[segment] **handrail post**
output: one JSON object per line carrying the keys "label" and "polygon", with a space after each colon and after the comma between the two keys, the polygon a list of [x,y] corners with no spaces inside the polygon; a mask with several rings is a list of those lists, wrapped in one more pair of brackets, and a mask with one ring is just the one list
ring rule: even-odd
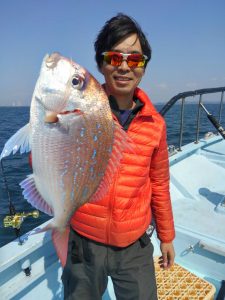
{"label": "handrail post", "polygon": [[223,101],[224,95],[224,91],[222,91],[221,94],[220,108],[219,111],[219,124],[221,121],[222,111]]}
{"label": "handrail post", "polygon": [[185,97],[182,98],[181,113],[181,118],[180,129],[179,142],[179,146],[178,151],[182,151],[181,148],[182,147],[183,133],[184,117],[184,111]]}
{"label": "handrail post", "polygon": [[197,144],[199,141],[199,137],[200,123],[201,109],[201,105],[200,105],[202,102],[202,94],[200,94],[199,101],[198,109],[197,120],[196,136],[196,140],[195,143]]}

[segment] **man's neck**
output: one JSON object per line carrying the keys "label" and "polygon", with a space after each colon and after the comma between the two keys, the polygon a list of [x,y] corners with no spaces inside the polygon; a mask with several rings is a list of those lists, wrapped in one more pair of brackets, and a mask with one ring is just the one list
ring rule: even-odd
{"label": "man's neck", "polygon": [[106,85],[103,85],[108,96],[112,95],[115,99],[117,103],[119,109],[122,110],[126,110],[134,108],[135,104],[135,102],[133,100],[133,94],[129,95],[115,95],[112,93],[110,91],[107,87]]}
{"label": "man's neck", "polygon": [[115,96],[115,99],[120,110],[127,110],[132,109],[135,105],[135,101],[134,103],[133,98],[131,99],[127,99],[126,97],[126,99],[118,97],[116,98]]}

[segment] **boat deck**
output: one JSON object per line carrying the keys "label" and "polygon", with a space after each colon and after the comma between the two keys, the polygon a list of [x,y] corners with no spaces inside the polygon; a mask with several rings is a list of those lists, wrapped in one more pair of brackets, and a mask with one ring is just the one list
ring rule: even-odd
{"label": "boat deck", "polygon": [[[208,140],[202,140],[197,144],[189,144],[183,147],[182,151],[170,157],[171,193],[176,233],[175,245],[176,253],[176,261],[196,274],[212,283],[217,287],[217,292],[220,288],[220,282],[225,279],[225,186],[224,182],[225,176],[225,141],[216,136]],[[217,262],[215,269],[215,261]]]}
{"label": "boat deck", "polygon": [[[186,227],[203,235],[212,237],[216,239],[224,241],[225,233],[225,186],[224,182],[225,174],[225,141],[216,144],[212,139],[212,142],[208,144],[202,149],[198,148],[187,158],[184,153],[190,153],[189,149],[190,145],[184,147],[183,154],[181,153],[180,161],[175,164],[172,163],[170,171],[171,173],[171,192],[173,203],[173,208],[175,223],[178,226]],[[216,224],[211,224],[211,220],[216,220]],[[199,146],[197,145],[192,148]]]}

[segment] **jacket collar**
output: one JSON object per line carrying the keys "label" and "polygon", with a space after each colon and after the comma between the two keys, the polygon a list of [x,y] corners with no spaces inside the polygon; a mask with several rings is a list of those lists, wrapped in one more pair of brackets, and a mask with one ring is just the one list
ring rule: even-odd
{"label": "jacket collar", "polygon": [[134,94],[135,97],[142,103],[143,103],[143,106],[140,113],[144,116],[149,116],[153,115],[158,114],[158,113],[151,101],[147,94],[142,90],[140,88],[136,88]]}
{"label": "jacket collar", "polygon": [[[147,94],[141,89],[137,87],[134,92],[134,98],[138,100],[136,100],[136,105],[134,109],[135,111],[137,108],[138,112],[140,109],[140,115],[145,116],[149,116],[153,115],[158,114],[158,113]],[[109,96],[109,100],[110,106],[113,111],[118,111],[119,109],[117,104],[113,96]],[[103,88],[105,89],[105,84],[102,84]]]}
{"label": "jacket collar", "polygon": [[[115,98],[111,95],[108,97],[110,106],[113,112],[114,111],[118,111],[120,110]],[[135,107],[131,110],[135,113],[139,111],[144,105],[144,103],[137,98],[136,99],[136,96],[134,100],[136,104]]]}

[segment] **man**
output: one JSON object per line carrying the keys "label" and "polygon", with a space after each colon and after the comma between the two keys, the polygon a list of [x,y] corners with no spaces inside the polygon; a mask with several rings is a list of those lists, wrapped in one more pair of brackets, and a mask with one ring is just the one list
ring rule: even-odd
{"label": "man", "polygon": [[113,113],[137,147],[137,151],[133,153],[124,153],[120,168],[114,178],[108,194],[98,202],[85,204],[77,210],[71,220],[71,227],[68,250],[67,262],[62,275],[65,299],[100,300],[107,286],[107,278],[111,275],[117,300],[137,299],[142,300],[157,300],[157,295],[153,259],[153,245],[145,232],[154,217],[157,233],[161,243],[162,259],[164,268],[169,268],[174,262],[174,251],[172,242],[174,238],[174,228],[169,189],[169,172],[166,136],[165,122],[153,106],[145,93],[137,87],[145,73],[145,69],[151,57],[151,49],[147,40],[138,24],[131,18],[121,13],[107,22],[98,35],[95,43],[96,59],[98,67],[105,79],[105,90],[109,98],[111,108]]}

